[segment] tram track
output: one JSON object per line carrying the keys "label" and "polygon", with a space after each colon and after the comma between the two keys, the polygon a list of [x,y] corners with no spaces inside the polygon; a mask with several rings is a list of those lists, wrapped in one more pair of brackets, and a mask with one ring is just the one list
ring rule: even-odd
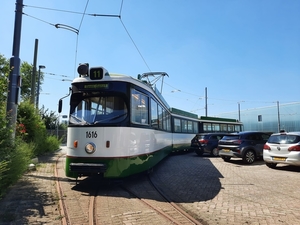
{"label": "tram track", "polygon": [[136,224],[195,224],[199,225],[202,224],[188,214],[175,203],[169,200],[167,196],[152,182],[150,176],[142,176],[132,179],[126,179],[121,183],[106,185],[106,186],[97,179],[87,178],[78,183],[74,181],[66,179],[63,174],[64,161],[61,157],[57,159],[55,166],[55,173],[57,190],[61,217],[61,221],[63,225],[82,224],[94,225],[123,223],[126,221],[132,221]]}
{"label": "tram track", "polygon": [[201,223],[195,219],[184,210],[175,203],[170,200],[152,181],[149,175],[141,182],[147,183],[148,188],[146,192],[148,193],[148,196],[142,197],[144,195],[138,192],[137,189],[139,187],[133,187],[133,188],[123,185],[122,186],[123,190],[124,189],[154,210],[170,221],[173,224],[178,224],[176,225],[185,224],[192,224],[201,225]]}
{"label": "tram track", "polygon": [[97,225],[96,215],[95,210],[96,210],[95,203],[96,205],[95,196],[91,196],[90,198],[89,211],[89,225]]}
{"label": "tram track", "polygon": [[[55,167],[54,172],[56,179],[56,184],[58,196],[61,217],[61,221],[63,225],[67,225],[78,224],[78,223],[92,225],[97,225],[95,214],[96,207],[96,199],[99,187],[93,188],[87,192],[89,194],[80,194],[80,198],[74,194],[76,191],[71,188],[72,183],[70,180],[66,181],[62,176],[61,171],[59,174],[59,167],[63,166],[60,160],[60,156],[55,163]],[[77,180],[74,185],[77,186]]]}
{"label": "tram track", "polygon": [[54,173],[54,174],[56,178],[56,186],[58,198],[60,211],[61,219],[63,225],[65,225],[69,224],[68,221],[69,221],[68,216],[67,210],[62,197],[63,195],[62,190],[59,179],[58,169],[58,165],[59,161],[62,156],[61,154],[56,160],[55,164]]}

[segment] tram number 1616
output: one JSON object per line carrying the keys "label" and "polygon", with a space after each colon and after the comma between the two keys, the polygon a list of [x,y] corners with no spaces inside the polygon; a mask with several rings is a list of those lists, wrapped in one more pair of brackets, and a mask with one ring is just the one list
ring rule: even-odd
{"label": "tram number 1616", "polygon": [[86,131],[86,138],[97,138],[97,131]]}

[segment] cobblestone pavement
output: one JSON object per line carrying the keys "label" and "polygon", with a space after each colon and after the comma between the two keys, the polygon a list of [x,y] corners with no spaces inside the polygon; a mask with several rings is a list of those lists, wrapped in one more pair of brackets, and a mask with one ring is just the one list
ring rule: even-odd
{"label": "cobblestone pavement", "polygon": [[54,168],[56,160],[61,153],[62,152],[57,152],[50,155],[45,155],[39,158],[39,162],[37,165],[36,170],[30,171],[23,176],[9,191],[5,197],[0,202],[0,225],[13,224],[20,225],[21,224],[61,224],[60,212],[56,187],[56,179],[54,175]]}
{"label": "cobblestone pavement", "polygon": [[190,153],[186,155],[178,155],[168,158],[156,168],[153,175],[155,182],[160,184],[164,191],[168,193],[170,198],[179,203],[190,212],[191,212],[205,224],[214,225],[229,224],[278,225],[276,224],[295,225],[300,224],[300,190],[298,186],[300,183],[300,167],[282,166],[278,165],[277,169],[271,169],[266,166],[263,161],[258,161],[251,165],[245,165],[240,159],[234,159],[230,162],[224,162],[221,158],[207,157],[199,157],[194,153]]}
{"label": "cobblestone pavement", "polygon": [[[280,166],[274,170],[265,166],[263,161],[258,161],[251,165],[244,165],[240,159],[224,162],[221,158],[207,157],[199,157],[194,153],[170,156],[157,166],[151,176],[153,181],[160,186],[163,191],[168,194],[168,197],[186,209],[205,225],[241,224],[250,225],[300,225],[300,192],[299,188],[300,180],[300,167]],[[4,199],[0,200],[0,225],[17,224],[61,224],[61,220],[56,187],[56,182],[53,171],[57,157],[65,153],[61,151],[52,155],[44,156],[39,159],[37,170],[26,173],[16,185],[12,187]],[[60,160],[65,159],[61,156]]]}

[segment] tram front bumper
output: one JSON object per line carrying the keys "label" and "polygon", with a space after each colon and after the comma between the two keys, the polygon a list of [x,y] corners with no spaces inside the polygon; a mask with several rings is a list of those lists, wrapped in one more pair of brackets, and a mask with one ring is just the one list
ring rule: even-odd
{"label": "tram front bumper", "polygon": [[75,172],[79,174],[84,176],[85,175],[97,174],[101,174],[105,172],[106,172],[107,168],[105,164],[93,163],[70,163],[69,168],[69,169],[71,172]]}

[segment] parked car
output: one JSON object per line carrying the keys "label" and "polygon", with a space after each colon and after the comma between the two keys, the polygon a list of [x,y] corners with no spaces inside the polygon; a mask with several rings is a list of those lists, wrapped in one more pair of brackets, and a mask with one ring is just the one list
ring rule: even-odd
{"label": "parked car", "polygon": [[219,140],[222,139],[223,136],[227,134],[228,133],[198,133],[191,141],[191,149],[195,151],[197,155],[201,156],[205,153],[209,153],[212,156],[218,156],[218,150],[217,148]]}
{"label": "parked car", "polygon": [[244,162],[248,164],[252,164],[257,158],[262,158],[263,154],[263,149],[264,145],[267,141],[271,134],[268,133],[252,131],[245,131],[241,132],[224,136],[218,143],[219,156],[221,156],[224,161],[229,161],[233,157],[238,158],[242,158]]}
{"label": "parked car", "polygon": [[266,144],[264,145],[263,158],[267,166],[271,168],[275,168],[278,163],[291,165],[300,166],[300,132],[280,132],[282,133],[278,133],[271,135]]}

